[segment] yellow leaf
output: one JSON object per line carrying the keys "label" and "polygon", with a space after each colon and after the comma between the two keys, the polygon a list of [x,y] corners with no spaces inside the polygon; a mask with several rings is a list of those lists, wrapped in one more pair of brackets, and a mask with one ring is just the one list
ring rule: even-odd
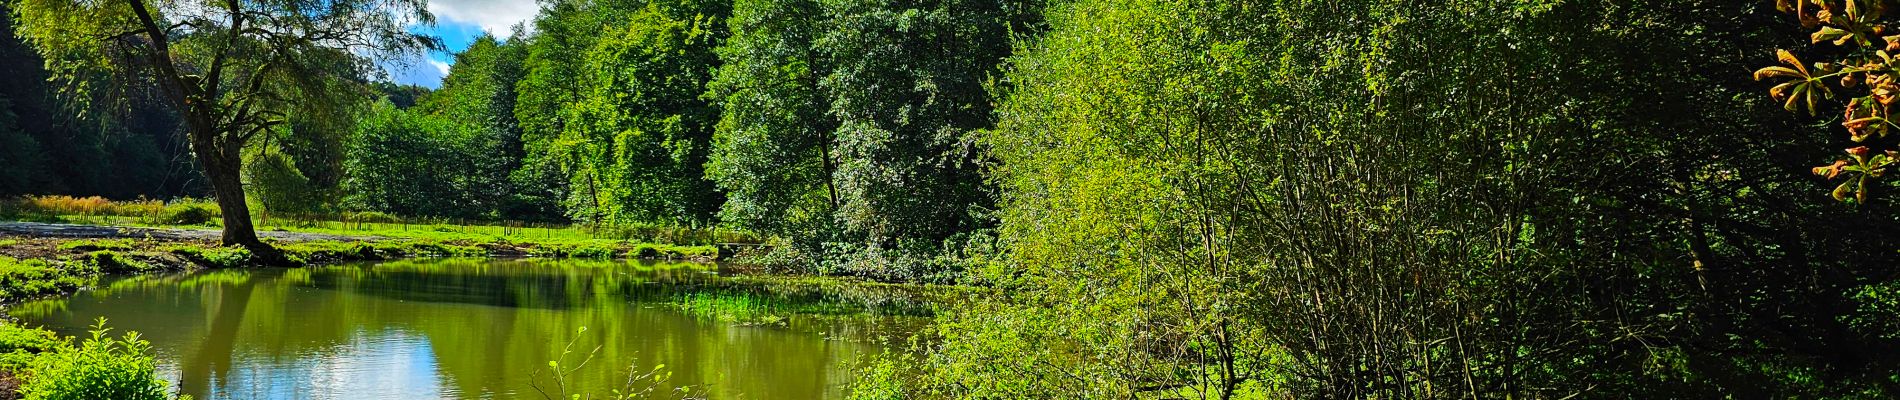
{"label": "yellow leaf", "polygon": [[1777,49],[1777,57],[1779,61],[1794,67],[1800,71],[1804,75],[1809,75],[1806,69],[1796,57],[1786,50]]}
{"label": "yellow leaf", "polygon": [[1805,76],[1791,68],[1778,66],[1772,66],[1758,69],[1754,74],[1754,79],[1759,81],[1770,78],[1784,77],[1805,78]]}

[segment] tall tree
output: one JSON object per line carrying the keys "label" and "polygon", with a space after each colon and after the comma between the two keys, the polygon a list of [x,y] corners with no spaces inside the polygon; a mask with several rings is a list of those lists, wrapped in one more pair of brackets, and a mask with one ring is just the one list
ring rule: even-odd
{"label": "tall tree", "polygon": [[702,171],[718,109],[700,96],[719,62],[713,51],[724,35],[715,28],[724,15],[703,13],[686,2],[668,4],[650,3],[648,7],[633,14],[628,25],[608,29],[596,46],[588,52],[582,76],[584,92],[564,109],[569,121],[556,146],[575,188],[572,212],[584,220],[600,216],[619,222],[698,224],[709,222],[722,199]]}
{"label": "tall tree", "polygon": [[829,102],[817,83],[828,67],[812,44],[819,32],[823,9],[817,0],[737,0],[729,20],[730,36],[718,52],[723,62],[714,81],[710,82],[708,95],[721,101],[723,111],[713,142],[713,153],[706,172],[728,196],[721,213],[722,220],[746,229],[812,243],[825,241],[835,228],[834,215],[839,201],[833,175],[836,168],[834,155],[836,120],[826,114]]}
{"label": "tall tree", "polygon": [[117,77],[147,76],[154,80],[164,103],[181,115],[193,152],[210,183],[223,214],[223,243],[248,247],[268,257],[277,252],[257,238],[251,223],[241,177],[242,152],[251,139],[283,123],[290,109],[340,108],[362,95],[360,76],[376,68],[375,59],[442,47],[438,39],[409,31],[410,23],[434,23],[423,0],[372,1],[368,0],[105,0],[23,0],[16,3],[17,31],[47,57],[50,71],[76,94],[94,90],[83,78],[89,74],[104,73]]}

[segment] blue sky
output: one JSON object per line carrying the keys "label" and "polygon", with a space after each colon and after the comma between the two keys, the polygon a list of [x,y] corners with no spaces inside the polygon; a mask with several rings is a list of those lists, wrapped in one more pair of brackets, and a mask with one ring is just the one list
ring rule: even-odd
{"label": "blue sky", "polygon": [[453,52],[459,52],[467,48],[474,38],[485,31],[504,39],[510,35],[512,26],[529,20],[539,10],[535,0],[430,0],[429,8],[438,20],[434,27],[414,26],[415,31],[431,34],[441,38],[449,52],[431,53],[420,59],[391,63],[387,66],[392,80],[399,83],[419,85],[432,88],[438,87],[449,66],[453,61]]}

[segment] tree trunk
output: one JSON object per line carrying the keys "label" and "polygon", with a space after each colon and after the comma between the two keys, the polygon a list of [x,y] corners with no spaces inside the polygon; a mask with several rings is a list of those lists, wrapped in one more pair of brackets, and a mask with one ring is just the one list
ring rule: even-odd
{"label": "tree trunk", "polygon": [[241,245],[249,248],[265,246],[257,237],[251,220],[241,180],[240,163],[235,160],[226,160],[219,156],[205,157],[201,154],[202,163],[207,177],[211,181],[215,198],[221,211],[223,226],[221,238],[224,245]]}
{"label": "tree trunk", "polygon": [[[242,143],[218,143],[219,133],[194,130],[191,135],[195,154],[206,176],[211,181],[214,197],[220,209],[222,222],[221,243],[227,246],[236,245],[244,247],[251,252],[254,261],[260,264],[273,265],[285,264],[281,252],[258,239],[251,221],[241,178],[242,157],[239,151],[242,147]],[[209,122],[194,125],[209,126]]]}

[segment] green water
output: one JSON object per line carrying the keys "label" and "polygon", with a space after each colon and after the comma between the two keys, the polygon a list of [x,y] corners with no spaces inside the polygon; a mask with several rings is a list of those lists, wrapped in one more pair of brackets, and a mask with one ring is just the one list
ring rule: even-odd
{"label": "green water", "polygon": [[[706,397],[716,399],[821,399],[842,397],[853,368],[892,346],[921,323],[902,295],[844,287],[786,287],[718,276],[706,265],[631,262],[416,260],[373,264],[266,270],[223,270],[106,280],[99,288],[67,298],[22,303],[7,310],[28,325],[42,325],[66,335],[81,335],[96,318],[107,317],[112,328],[136,330],[155,345],[162,376],[198,399],[416,399],[450,398],[537,399],[580,393],[600,398],[615,389],[652,390],[651,398]],[[761,306],[737,316],[715,310],[689,312],[676,305],[684,295],[709,296]],[[579,367],[557,383],[547,365],[566,348],[572,351],[562,363]],[[626,381],[656,369],[671,376],[660,384]]]}

